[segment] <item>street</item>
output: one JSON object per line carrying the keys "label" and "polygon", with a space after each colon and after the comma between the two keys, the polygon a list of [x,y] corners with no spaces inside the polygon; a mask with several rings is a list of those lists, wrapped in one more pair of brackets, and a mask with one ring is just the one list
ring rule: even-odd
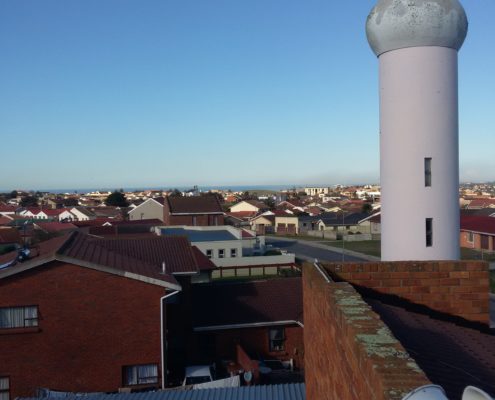
{"label": "street", "polygon": [[280,248],[281,250],[285,250],[290,253],[295,253],[297,257],[309,261],[314,261],[315,258],[319,260],[328,261],[349,261],[366,262],[367,260],[346,254],[343,255],[337,252],[325,249],[323,245],[317,243],[311,244],[301,243],[296,240],[282,238],[266,237],[266,243],[271,245],[275,248]]}

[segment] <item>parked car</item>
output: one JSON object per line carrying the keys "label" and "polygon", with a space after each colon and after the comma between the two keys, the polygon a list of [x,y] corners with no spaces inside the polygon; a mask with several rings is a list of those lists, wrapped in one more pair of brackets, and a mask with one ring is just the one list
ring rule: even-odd
{"label": "parked car", "polygon": [[215,371],[212,365],[197,365],[195,366],[189,366],[185,368],[185,377],[182,386],[198,384],[208,382],[210,382],[214,380]]}

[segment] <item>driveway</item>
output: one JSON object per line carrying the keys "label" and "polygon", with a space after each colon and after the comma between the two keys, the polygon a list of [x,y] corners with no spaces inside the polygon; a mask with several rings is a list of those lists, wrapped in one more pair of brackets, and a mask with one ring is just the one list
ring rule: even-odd
{"label": "driveway", "polygon": [[315,258],[319,260],[336,262],[341,261],[345,261],[364,262],[368,261],[367,259],[350,254],[344,250],[344,253],[330,250],[326,245],[319,243],[307,241],[300,241],[293,239],[270,237],[266,236],[266,243],[270,244],[274,247],[286,250],[291,253],[295,253],[297,258],[300,258],[307,261],[313,262]]}

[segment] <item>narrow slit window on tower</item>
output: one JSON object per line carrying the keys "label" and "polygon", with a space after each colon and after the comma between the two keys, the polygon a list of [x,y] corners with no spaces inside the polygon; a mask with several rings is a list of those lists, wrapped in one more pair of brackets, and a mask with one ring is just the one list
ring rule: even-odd
{"label": "narrow slit window on tower", "polygon": [[425,158],[424,161],[425,179],[425,187],[431,187],[431,164],[432,158]]}
{"label": "narrow slit window on tower", "polygon": [[433,219],[431,218],[426,218],[426,247],[432,247],[433,239]]}

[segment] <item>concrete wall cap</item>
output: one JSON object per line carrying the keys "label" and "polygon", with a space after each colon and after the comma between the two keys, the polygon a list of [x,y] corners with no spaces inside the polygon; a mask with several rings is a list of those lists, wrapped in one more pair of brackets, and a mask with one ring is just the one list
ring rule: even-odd
{"label": "concrete wall cap", "polygon": [[369,44],[376,55],[379,56],[385,52],[410,47],[435,46],[446,47],[459,50],[463,43],[467,33],[468,25],[467,17],[463,7],[458,0],[378,0],[376,6],[371,10],[366,23],[366,32]]}

